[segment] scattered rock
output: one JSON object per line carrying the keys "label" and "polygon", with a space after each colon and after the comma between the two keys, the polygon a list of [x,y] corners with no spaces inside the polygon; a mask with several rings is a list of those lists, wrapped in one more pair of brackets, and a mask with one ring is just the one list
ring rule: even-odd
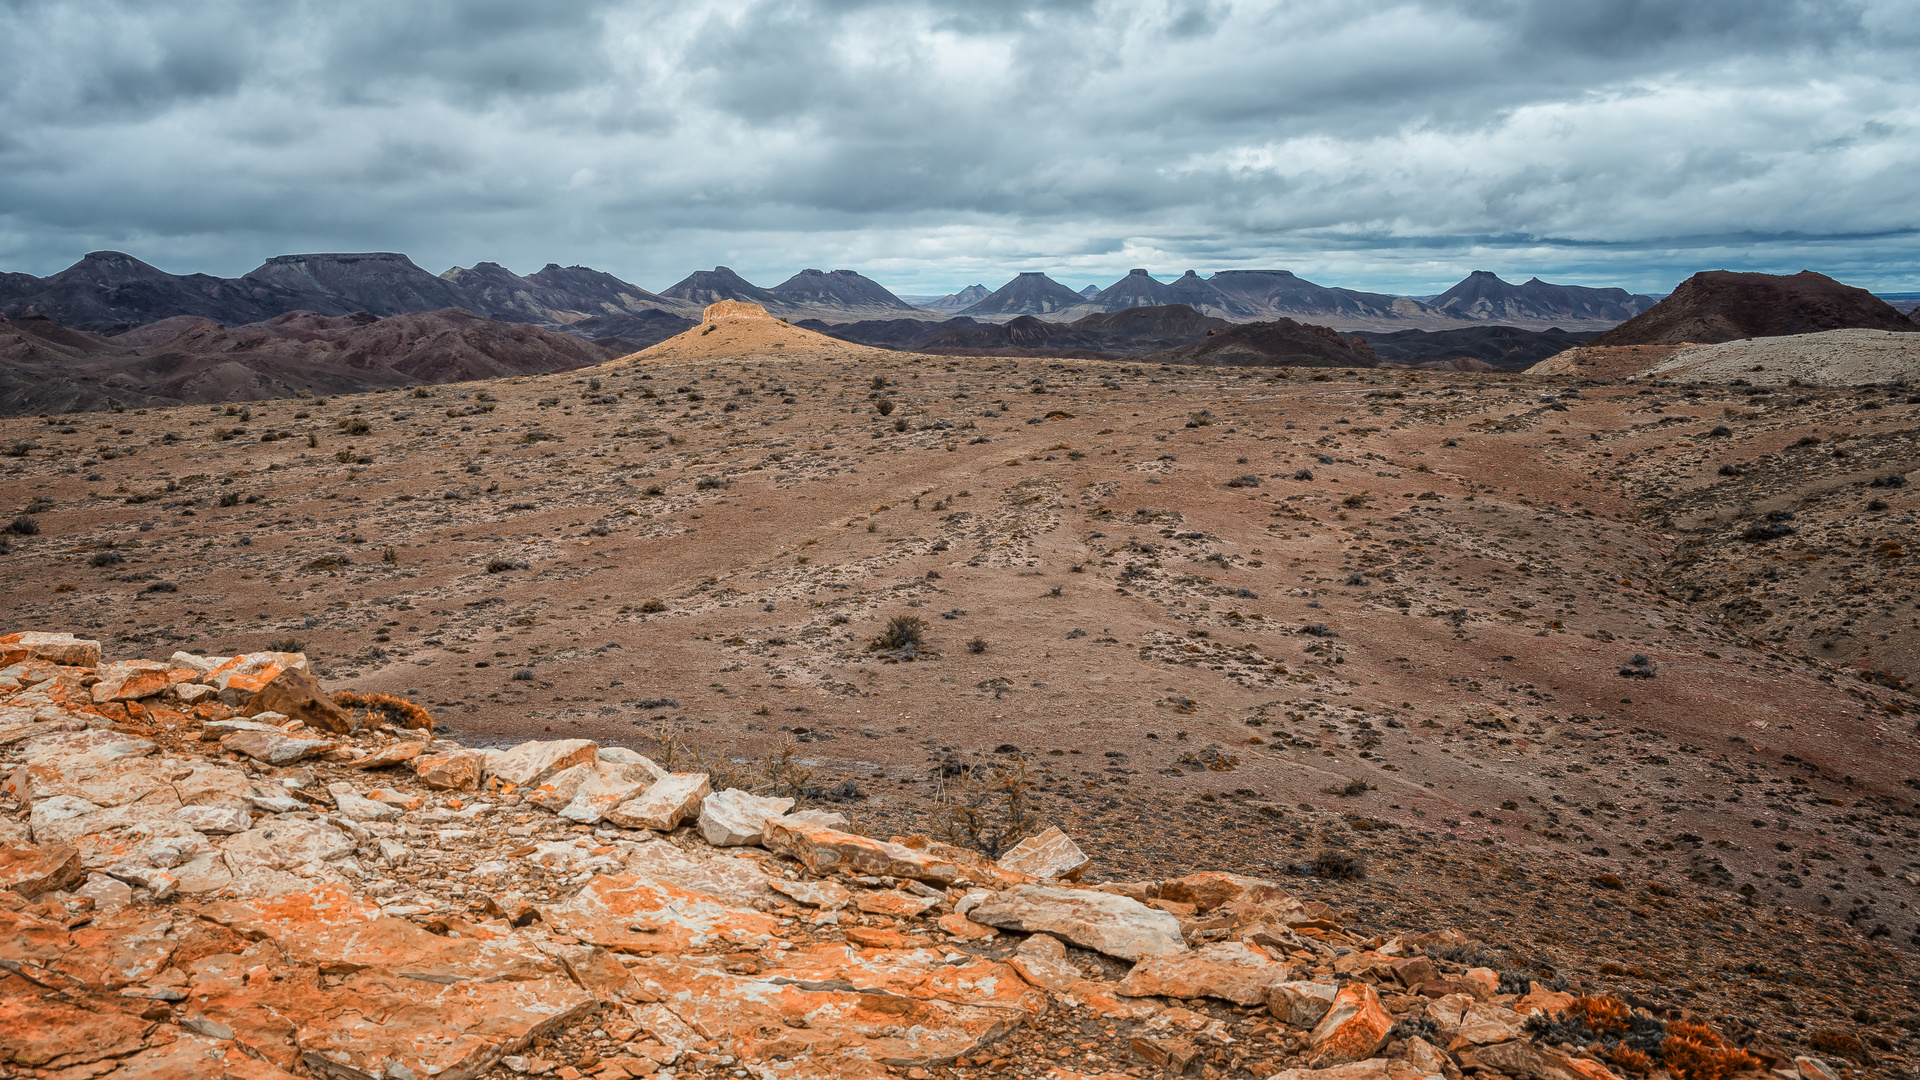
{"label": "scattered rock", "polygon": [[794,804],[794,799],[760,797],[738,789],[728,789],[705,797],[701,805],[697,826],[708,843],[717,846],[747,846],[762,844],[767,819],[785,814]]}
{"label": "scattered rock", "polygon": [[642,793],[614,807],[605,814],[606,820],[623,827],[652,829],[665,832],[677,828],[682,821],[696,813],[701,803],[711,792],[707,773],[673,773],[647,786]]}
{"label": "scattered rock", "polygon": [[1316,1070],[1371,1058],[1385,1044],[1394,1022],[1370,984],[1363,982],[1350,982],[1340,989],[1327,1013],[1314,1028],[1309,1036],[1311,1051],[1310,1065]]}
{"label": "scattered rock", "polygon": [[338,742],[319,739],[301,739],[270,731],[242,731],[224,738],[219,742],[223,749],[246,756],[270,765],[283,766],[326,753],[340,746]]}
{"label": "scattered rock", "polygon": [[303,667],[289,667],[276,672],[252,698],[246,707],[253,713],[272,711],[299,720],[314,729],[334,734],[346,734],[352,730],[352,719],[349,713],[333,702],[324,692],[317,678]]}
{"label": "scattered rock", "polygon": [[1171,956],[1187,950],[1177,918],[1124,896],[1088,890],[1026,884],[993,896],[965,913],[971,920],[1000,929],[1053,934],[1083,947],[1135,962],[1147,956]]}
{"label": "scattered rock", "polygon": [[1044,831],[1021,841],[997,860],[999,866],[1009,871],[1043,879],[1077,880],[1090,864],[1090,860],[1066,834],[1056,827],[1050,827]]}
{"label": "scattered rock", "polygon": [[59,843],[41,845],[0,840],[0,889],[10,889],[31,901],[44,893],[72,888],[84,878],[85,873],[80,854],[75,848]]}
{"label": "scattered rock", "polygon": [[787,815],[767,820],[764,841],[769,850],[795,858],[816,874],[829,875],[842,871],[899,877],[950,884],[960,878],[960,868],[949,860],[910,849],[903,845],[842,832],[803,820],[800,815]]}

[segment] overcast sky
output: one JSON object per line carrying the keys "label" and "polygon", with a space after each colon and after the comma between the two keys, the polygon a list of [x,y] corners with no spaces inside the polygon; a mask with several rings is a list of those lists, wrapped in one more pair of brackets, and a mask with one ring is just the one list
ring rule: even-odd
{"label": "overcast sky", "polygon": [[1053,2],[832,0],[525,3],[521,0],[0,0],[0,269],[47,275],[96,248],[122,249],[172,272],[239,275],[274,253],[401,250],[432,272],[491,259],[526,274],[549,262],[590,264],[653,289],[719,263],[770,286],[802,267],[859,269],[901,293],[933,293],[1040,269],[1076,288],[1143,266],[1159,273],[1285,267],[1327,284],[1419,294],[1438,291],[1471,270],[1664,292],[1695,269],[1819,270],[1879,291],[1920,290],[1920,0],[1537,0]]}

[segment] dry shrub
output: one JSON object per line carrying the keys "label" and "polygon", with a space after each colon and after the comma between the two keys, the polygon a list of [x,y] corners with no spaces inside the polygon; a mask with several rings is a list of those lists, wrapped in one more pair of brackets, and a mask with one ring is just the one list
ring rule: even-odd
{"label": "dry shrub", "polygon": [[1598,1035],[1617,1035],[1627,1033],[1631,1023],[1631,1010],[1622,1000],[1608,996],[1584,996],[1576,999],[1566,1011],[1581,1020],[1589,1030]]}
{"label": "dry shrub", "polygon": [[342,708],[363,711],[369,714],[379,713],[387,722],[400,727],[433,730],[433,721],[425,708],[404,698],[382,693],[361,693],[342,689],[332,695],[333,702]]}
{"label": "dry shrub", "polygon": [[1030,803],[1034,783],[1023,756],[1015,756],[1008,762],[997,762],[960,769],[953,776],[940,775],[935,799],[940,809],[936,829],[948,842],[982,852],[995,859],[1035,829],[1037,822]]}
{"label": "dry shrub", "polygon": [[868,651],[917,650],[924,645],[924,635],[927,628],[925,621],[916,616],[902,615],[891,617],[884,631],[871,640],[868,646]]}
{"label": "dry shrub", "polygon": [[1648,1055],[1623,1044],[1614,1046],[1608,1055],[1613,1064],[1628,1072],[1644,1074],[1652,1069],[1652,1061]]}
{"label": "dry shrub", "polygon": [[1666,1037],[1661,1046],[1663,1063],[1682,1080],[1722,1080],[1742,1072],[1764,1069],[1764,1062],[1755,1055],[1725,1045],[1718,1032],[1707,1025],[1683,1021],[1674,1021],[1667,1026]]}
{"label": "dry shrub", "polygon": [[1830,1056],[1844,1058],[1863,1065],[1872,1064],[1872,1058],[1863,1042],[1852,1034],[1832,1029],[1825,1029],[1814,1032],[1809,1038],[1809,1044],[1814,1050]]}

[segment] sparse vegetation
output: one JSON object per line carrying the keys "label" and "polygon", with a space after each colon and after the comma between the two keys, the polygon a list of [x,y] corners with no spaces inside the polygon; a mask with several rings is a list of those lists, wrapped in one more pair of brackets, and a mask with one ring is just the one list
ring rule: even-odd
{"label": "sparse vegetation", "polygon": [[330,695],[335,705],[360,713],[363,720],[379,720],[398,727],[431,731],[435,724],[425,707],[398,696],[382,693],[365,693],[343,690]]}
{"label": "sparse vegetation", "polygon": [[889,651],[907,654],[902,658],[909,658],[924,646],[924,637],[927,627],[925,621],[917,616],[899,615],[890,618],[884,630],[869,642],[868,651],[873,652]]}
{"label": "sparse vegetation", "polygon": [[1024,757],[1015,753],[1008,759],[966,766],[953,766],[937,769],[936,812],[939,831],[947,842],[979,851],[996,859],[1039,825],[1032,808],[1034,781]]}

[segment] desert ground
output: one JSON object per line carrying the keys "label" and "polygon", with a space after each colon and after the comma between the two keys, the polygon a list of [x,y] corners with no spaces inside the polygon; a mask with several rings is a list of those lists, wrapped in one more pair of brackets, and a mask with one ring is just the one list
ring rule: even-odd
{"label": "desert ground", "polygon": [[[1381,370],[1233,369],[912,355],[846,346],[789,327],[741,324],[583,371],[349,396],[0,420],[0,508],[19,516],[0,563],[9,628],[63,630],[101,639],[114,656],[304,650],[328,687],[403,695],[428,707],[442,736],[480,747],[573,736],[742,773],[790,746],[826,804],[872,834],[938,832],[985,778],[1025,770],[1034,815],[1074,836],[1106,880],[1220,869],[1284,879],[1382,929],[1455,925],[1654,1005],[1708,1008],[1791,1034],[1826,1023],[1865,1033],[1889,1068],[1906,1059],[1920,917],[1919,605],[1914,594],[1920,399],[1904,388],[1816,389]],[[918,635],[876,641],[902,616],[924,624]]]}

